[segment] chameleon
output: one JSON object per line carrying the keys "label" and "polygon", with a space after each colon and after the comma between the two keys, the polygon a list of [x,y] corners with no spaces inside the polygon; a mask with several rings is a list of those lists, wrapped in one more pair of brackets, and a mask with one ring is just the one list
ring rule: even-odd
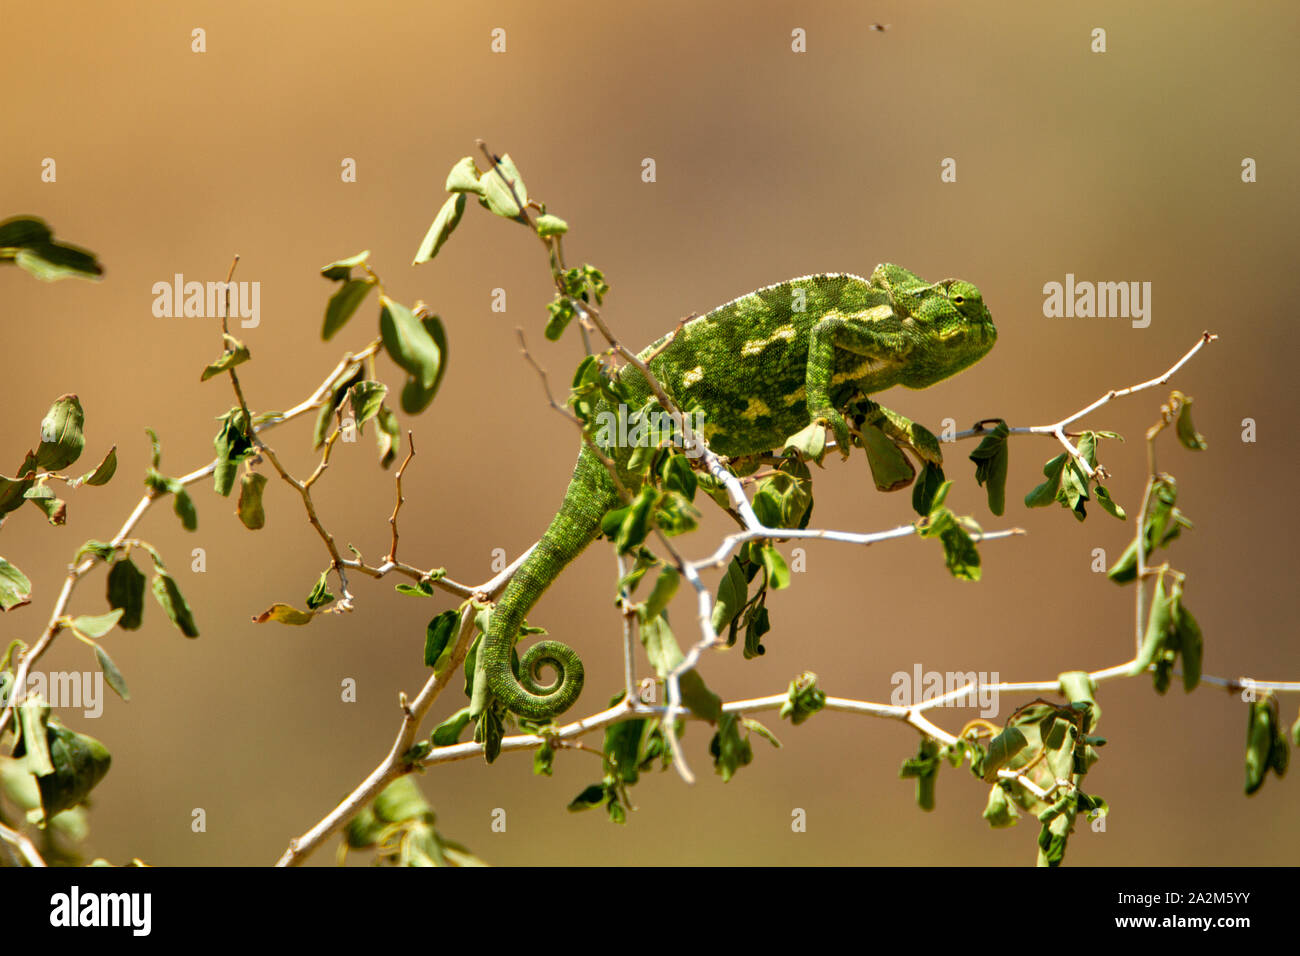
{"label": "chameleon", "polygon": [[[901,266],[879,264],[868,279],[845,273],[816,274],[792,279],[741,296],[689,321],[638,353],[668,395],[696,424],[712,452],[731,459],[783,448],[787,438],[816,422],[830,428],[843,455],[849,453],[850,429],[841,410],[854,400],[899,385],[913,389],[926,388],[974,364],[992,348],[998,334],[977,287],[956,278],[929,284]],[[526,615],[565,567],[599,536],[603,515],[622,504],[609,470],[585,441],[561,507],[538,543],[514,574],[491,613],[476,669],[473,717],[486,707],[486,689],[516,715],[546,721],[572,707],[583,687],[584,673],[580,657],[568,646],[552,639],[535,643],[520,660],[518,678],[512,667],[512,650]],[[635,365],[627,364],[614,373],[631,397],[624,408],[636,411],[652,398],[651,386]],[[632,447],[605,447],[625,488],[635,493],[643,479],[626,468]],[[556,673],[552,684],[538,682],[538,669],[545,665]],[[597,411],[618,411],[601,398]]]}

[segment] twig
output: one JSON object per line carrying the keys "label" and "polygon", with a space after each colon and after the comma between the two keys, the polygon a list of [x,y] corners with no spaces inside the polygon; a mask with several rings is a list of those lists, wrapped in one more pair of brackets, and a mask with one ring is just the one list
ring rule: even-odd
{"label": "twig", "polygon": [[406,468],[415,454],[413,432],[408,429],[408,453],[405,459],[395,474],[396,496],[395,505],[389,520],[392,532],[391,545],[387,559],[389,563],[396,563],[397,547],[399,538],[397,520],[399,510],[405,499],[402,494],[401,481]]}
{"label": "twig", "polygon": [[47,866],[34,844],[23,834],[0,823],[0,839],[13,846],[30,867],[43,867]]}
{"label": "twig", "polygon": [[[1162,375],[1144,382],[1124,388],[1111,390],[1091,404],[1059,421],[1049,425],[1008,427],[1009,434],[1040,434],[1055,437],[1089,478],[1106,476],[1105,469],[1099,466],[1095,469],[1081,455],[1078,450],[1070,441],[1065,430],[1066,426],[1080,419],[1116,398],[1128,396],[1142,390],[1164,384],[1204,346],[1218,338],[1216,333],[1205,331],[1197,343]],[[954,440],[974,437],[984,434],[982,426],[956,433]]]}

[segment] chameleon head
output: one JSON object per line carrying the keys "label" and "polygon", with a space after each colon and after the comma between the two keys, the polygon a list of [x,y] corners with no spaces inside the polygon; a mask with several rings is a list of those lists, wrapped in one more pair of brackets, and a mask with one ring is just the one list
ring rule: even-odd
{"label": "chameleon head", "polygon": [[914,349],[901,383],[909,388],[924,388],[951,376],[975,363],[993,347],[998,334],[978,287],[964,280],[946,279],[929,287],[909,311],[922,337],[919,348]]}

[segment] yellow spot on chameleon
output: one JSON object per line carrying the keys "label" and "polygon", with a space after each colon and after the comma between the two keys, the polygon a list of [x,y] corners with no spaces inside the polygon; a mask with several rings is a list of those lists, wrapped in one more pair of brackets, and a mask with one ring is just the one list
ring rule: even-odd
{"label": "yellow spot on chameleon", "polygon": [[741,356],[750,356],[759,354],[768,346],[780,340],[791,341],[795,339],[797,334],[793,324],[788,324],[774,330],[768,338],[751,340],[742,345]]}
{"label": "yellow spot on chameleon", "polygon": [[833,375],[832,380],[832,384],[840,384],[847,381],[853,381],[866,376],[872,370],[873,360],[869,357],[864,357],[860,363],[854,368]]}
{"label": "yellow spot on chameleon", "polygon": [[703,379],[704,373],[702,366],[698,366],[684,373],[682,380],[683,387],[689,387],[697,383]]}
{"label": "yellow spot on chameleon", "polygon": [[751,421],[756,421],[759,416],[771,416],[771,412],[768,406],[760,399],[751,397],[747,399],[748,407],[741,413],[741,417]]}
{"label": "yellow spot on chameleon", "polygon": [[801,386],[793,392],[785,396],[783,400],[786,405],[792,406],[806,400],[806,386]]}

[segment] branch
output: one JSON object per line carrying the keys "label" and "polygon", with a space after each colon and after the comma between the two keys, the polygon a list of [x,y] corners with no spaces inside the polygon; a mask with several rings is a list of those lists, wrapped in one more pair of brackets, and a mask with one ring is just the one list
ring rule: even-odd
{"label": "branch", "polygon": [[[1146,389],[1167,383],[1177,371],[1208,343],[1217,340],[1217,334],[1205,330],[1198,342],[1162,375],[1138,384],[1119,389],[1113,389],[1091,404],[1059,421],[1049,425],[1008,427],[1009,434],[1041,434],[1055,437],[1089,478],[1106,476],[1105,470],[1101,465],[1094,469],[1080,454],[1078,450],[1069,440],[1065,427],[1115,399],[1127,396]],[[985,432],[981,425],[972,429],[956,433],[954,440],[979,436]]]}

